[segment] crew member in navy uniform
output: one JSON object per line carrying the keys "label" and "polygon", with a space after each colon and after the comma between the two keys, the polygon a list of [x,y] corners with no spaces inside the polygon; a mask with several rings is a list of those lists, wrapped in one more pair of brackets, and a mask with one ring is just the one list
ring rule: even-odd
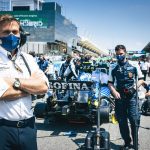
{"label": "crew member in navy uniform", "polygon": [[143,86],[146,90],[145,96],[148,97],[150,96],[150,84],[149,84],[145,81],[144,80],[142,84]]}
{"label": "crew member in navy uniform", "polygon": [[[136,78],[138,78],[138,84],[137,82],[138,87],[142,84],[143,80],[143,76],[138,64],[131,64],[131,62],[128,62],[126,58],[126,49],[124,45],[118,45],[115,47],[116,57],[118,61],[118,62],[114,67],[110,66],[109,71],[109,79],[108,84],[111,91],[115,99],[115,111],[116,115],[119,125],[120,132],[125,144],[122,148],[126,150],[130,148],[131,146],[131,142],[133,139],[133,144],[134,146],[135,129],[136,121],[139,126],[140,120],[140,116],[136,106]],[[129,119],[131,126],[131,130],[132,140],[131,140],[129,128],[128,123],[128,119]]]}
{"label": "crew member in navy uniform", "polygon": [[36,132],[35,123],[35,119],[31,107],[32,103],[31,94],[43,94],[47,92],[48,88],[48,80],[44,74],[39,68],[37,64],[32,56],[26,53],[21,51],[20,48],[26,41],[26,34],[22,29],[18,20],[16,20],[13,16],[6,14],[0,16],[0,150],[37,150]]}
{"label": "crew member in navy uniform", "polygon": [[72,58],[71,54],[70,56],[69,54],[66,58],[66,61],[62,64],[59,72],[59,77],[57,78],[63,80],[64,78],[64,73],[69,65]]}

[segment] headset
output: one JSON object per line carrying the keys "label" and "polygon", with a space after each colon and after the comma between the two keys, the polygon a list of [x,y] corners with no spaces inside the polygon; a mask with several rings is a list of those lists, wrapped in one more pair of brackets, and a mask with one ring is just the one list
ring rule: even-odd
{"label": "headset", "polygon": [[24,45],[26,43],[27,39],[27,34],[28,36],[27,32],[24,31],[21,25],[19,31],[20,29],[20,47]]}

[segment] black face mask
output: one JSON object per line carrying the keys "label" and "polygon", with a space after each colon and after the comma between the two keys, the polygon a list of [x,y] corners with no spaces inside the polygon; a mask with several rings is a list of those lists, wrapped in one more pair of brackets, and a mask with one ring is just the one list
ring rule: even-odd
{"label": "black face mask", "polygon": [[118,61],[119,62],[123,62],[125,58],[125,55],[116,55],[116,57]]}
{"label": "black face mask", "polygon": [[78,64],[76,64],[76,68],[79,69],[80,69],[80,65]]}
{"label": "black face mask", "polygon": [[124,64],[125,56],[126,55],[116,55],[116,57],[118,61],[119,64],[122,65]]}
{"label": "black face mask", "polygon": [[45,61],[41,58],[39,58],[40,62],[41,62]]}
{"label": "black face mask", "polygon": [[67,63],[71,63],[69,62],[72,60],[68,59],[66,61]]}

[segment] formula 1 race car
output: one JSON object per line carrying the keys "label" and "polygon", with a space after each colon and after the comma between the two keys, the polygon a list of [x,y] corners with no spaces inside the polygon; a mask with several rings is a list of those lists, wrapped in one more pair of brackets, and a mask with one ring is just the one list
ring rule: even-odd
{"label": "formula 1 race car", "polygon": [[[60,116],[68,119],[69,120],[74,120],[72,119],[81,120],[88,120],[94,123],[96,122],[96,121],[98,102],[99,99],[92,99],[92,93],[95,85],[93,82],[89,81],[70,81],[66,83],[66,82],[54,80],[50,80],[50,88],[52,89],[53,93],[53,94],[48,97],[46,101],[47,102],[39,102],[35,104],[34,111],[35,117],[39,118],[47,116]],[[102,88],[102,92],[103,96],[101,98],[101,105],[99,111],[100,111],[101,119],[101,123],[108,123],[109,121],[109,113],[110,115],[112,108],[113,110],[111,103],[110,105],[109,99],[106,95],[105,97],[103,92],[108,90],[108,86],[103,86]]]}
{"label": "formula 1 race car", "polygon": [[[97,108],[99,107],[101,121],[101,125],[103,123],[108,123],[110,118],[110,114],[114,108],[114,103],[110,97],[110,91],[106,83],[102,83],[97,75],[100,75],[100,71],[96,72],[92,71],[95,73],[91,74],[83,72],[79,80],[65,82],[61,80],[51,80],[49,81],[50,85],[50,91],[51,91],[46,101],[47,102],[38,102],[35,106],[34,111],[35,117],[39,118],[47,116],[63,117],[68,120],[71,121],[77,120],[80,121],[87,120],[93,123],[97,123]],[[106,77],[105,75],[104,80]],[[102,72],[101,75],[102,77]],[[100,101],[100,106],[99,104]]]}

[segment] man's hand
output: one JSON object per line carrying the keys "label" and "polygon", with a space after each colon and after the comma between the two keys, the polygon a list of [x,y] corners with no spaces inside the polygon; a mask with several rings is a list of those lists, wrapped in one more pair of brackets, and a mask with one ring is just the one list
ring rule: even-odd
{"label": "man's hand", "polygon": [[4,82],[4,83],[0,83],[4,86],[3,87],[5,87],[4,84],[6,83],[8,86],[7,90],[6,90],[0,98],[0,100],[15,100],[19,98],[26,97],[24,96],[29,96],[30,94],[20,90],[19,89],[17,90],[13,88],[13,84],[15,80],[14,78],[3,78]]}
{"label": "man's hand", "polygon": [[150,91],[145,94],[146,97],[150,97]]}
{"label": "man's hand", "polygon": [[119,92],[115,91],[113,93],[114,98],[117,99],[121,99],[120,94]]}
{"label": "man's hand", "polygon": [[13,84],[15,80],[15,78],[4,78],[5,82],[10,86],[13,86]]}
{"label": "man's hand", "polygon": [[108,83],[108,85],[115,99],[121,99],[120,93],[118,92],[117,91],[112,83]]}

